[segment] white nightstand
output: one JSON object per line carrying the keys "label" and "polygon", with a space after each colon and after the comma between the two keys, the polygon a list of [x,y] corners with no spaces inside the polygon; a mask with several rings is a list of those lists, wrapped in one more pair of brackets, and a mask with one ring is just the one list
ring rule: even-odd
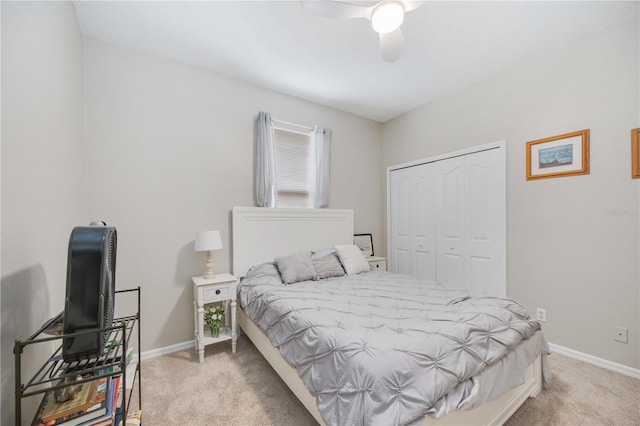
{"label": "white nightstand", "polygon": [[[237,338],[236,329],[236,295],[237,279],[233,275],[226,273],[218,273],[214,278],[206,279],[200,276],[191,278],[193,283],[195,336],[195,347],[198,352],[199,362],[204,362],[204,349],[206,345],[217,343],[231,339],[232,343],[232,352],[236,353],[236,342]],[[205,327],[204,316],[204,305],[216,302],[225,302],[225,327],[221,329],[219,337],[212,337],[208,327]],[[229,329],[229,318],[231,318],[231,326]],[[230,305],[230,315],[229,316],[229,303]]]}
{"label": "white nightstand", "polygon": [[367,260],[372,267],[376,270],[385,271],[387,270],[386,260],[388,260],[384,257],[380,257],[372,256],[373,257],[368,257]]}

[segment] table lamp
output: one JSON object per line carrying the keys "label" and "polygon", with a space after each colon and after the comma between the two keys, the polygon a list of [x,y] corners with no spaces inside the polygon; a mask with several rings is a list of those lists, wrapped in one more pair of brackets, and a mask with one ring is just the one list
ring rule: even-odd
{"label": "table lamp", "polygon": [[200,231],[202,232],[197,232],[194,247],[194,251],[207,251],[205,266],[205,271],[202,277],[207,279],[214,278],[215,274],[213,270],[213,251],[218,250],[223,248],[219,231]]}

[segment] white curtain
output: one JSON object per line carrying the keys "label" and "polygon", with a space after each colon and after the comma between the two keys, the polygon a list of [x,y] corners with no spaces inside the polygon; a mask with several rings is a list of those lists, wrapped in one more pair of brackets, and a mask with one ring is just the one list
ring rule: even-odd
{"label": "white curtain", "polygon": [[315,127],[312,133],[315,142],[316,152],[316,183],[314,205],[315,208],[324,208],[328,207],[329,201],[330,175],[331,144],[332,130]]}
{"label": "white curtain", "polygon": [[255,163],[255,198],[257,207],[275,207],[276,195],[276,170],[273,137],[273,129],[271,116],[269,113],[259,112],[257,117],[256,130]]}

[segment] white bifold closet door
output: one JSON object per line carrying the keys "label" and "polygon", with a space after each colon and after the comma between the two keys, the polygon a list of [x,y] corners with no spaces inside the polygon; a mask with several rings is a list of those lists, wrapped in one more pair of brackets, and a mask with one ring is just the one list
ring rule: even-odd
{"label": "white bifold closet door", "polygon": [[449,287],[485,292],[499,296],[506,296],[506,217],[504,144],[495,148],[389,170],[389,262],[391,271],[412,275],[420,279],[434,280]]}
{"label": "white bifold closet door", "polygon": [[411,275],[421,279],[436,280],[436,211],[435,207],[436,193],[436,178],[434,167],[409,167],[402,169],[394,170],[390,176],[391,232],[389,260],[393,263],[389,270],[399,273]]}

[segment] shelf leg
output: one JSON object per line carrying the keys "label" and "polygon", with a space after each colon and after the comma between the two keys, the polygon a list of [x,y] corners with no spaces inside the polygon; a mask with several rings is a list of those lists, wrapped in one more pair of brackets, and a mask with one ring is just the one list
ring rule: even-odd
{"label": "shelf leg", "polygon": [[232,341],[232,353],[236,353],[237,332],[237,328],[236,321],[237,323],[236,311],[236,307],[237,305],[235,297],[231,302],[231,312],[232,318],[231,316],[232,325],[231,323]]}
{"label": "shelf leg", "polygon": [[204,309],[203,305],[198,302],[197,305],[198,325],[196,337],[196,349],[198,352],[199,361],[200,363],[204,362]]}

